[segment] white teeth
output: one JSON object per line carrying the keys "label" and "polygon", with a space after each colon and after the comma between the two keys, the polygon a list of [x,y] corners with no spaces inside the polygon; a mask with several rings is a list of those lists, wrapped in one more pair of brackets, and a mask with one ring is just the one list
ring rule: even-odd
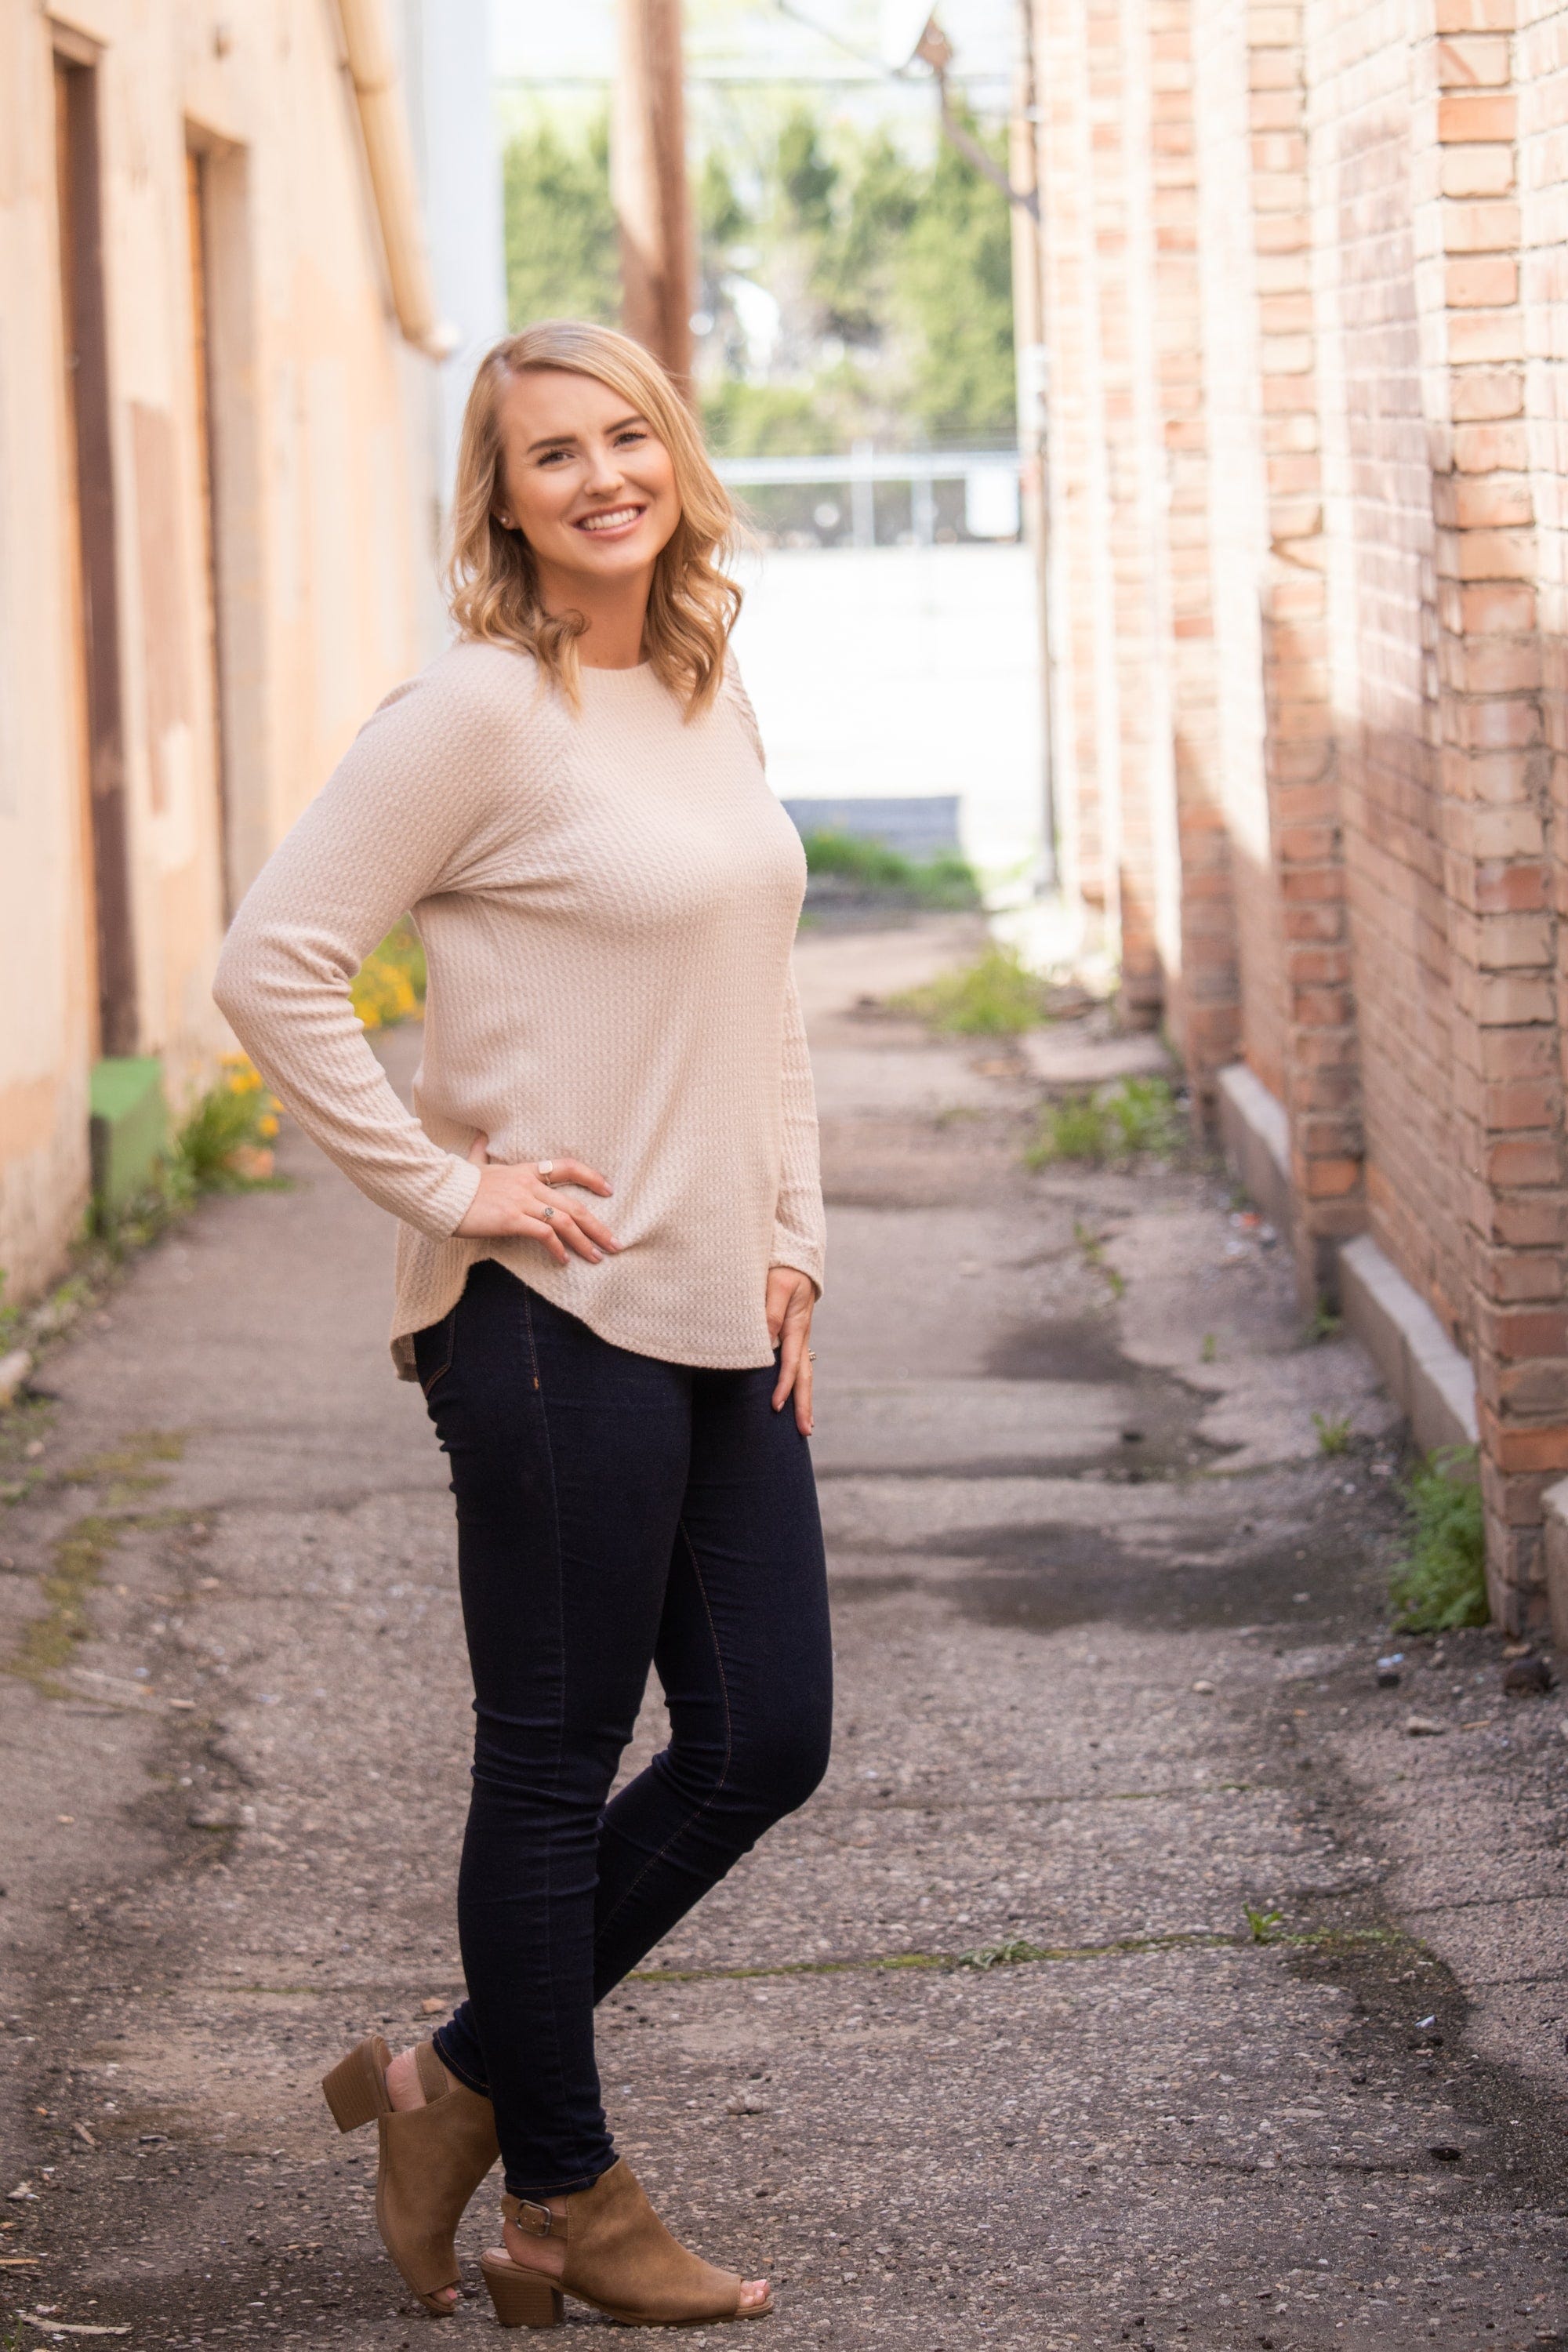
{"label": "white teeth", "polygon": [[584,519],[579,527],[588,530],[598,530],[619,526],[637,519],[641,510],[633,506]]}

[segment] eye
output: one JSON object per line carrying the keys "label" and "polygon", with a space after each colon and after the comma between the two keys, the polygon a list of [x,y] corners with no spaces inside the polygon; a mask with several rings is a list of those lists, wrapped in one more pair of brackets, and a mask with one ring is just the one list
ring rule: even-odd
{"label": "eye", "polygon": [[571,454],[565,446],[548,450],[542,453],[538,461],[541,466],[548,466],[566,457]]}
{"label": "eye", "polygon": [[648,436],[645,428],[636,427],[626,427],[616,436],[618,443],[639,442],[647,439]]}

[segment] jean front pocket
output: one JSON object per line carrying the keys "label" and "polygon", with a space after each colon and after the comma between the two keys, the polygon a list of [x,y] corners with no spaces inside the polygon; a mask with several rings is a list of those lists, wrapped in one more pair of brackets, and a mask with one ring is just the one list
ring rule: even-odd
{"label": "jean front pocket", "polygon": [[431,1400],[434,1391],[451,1368],[454,1354],[458,1309],[456,1305],[443,1319],[414,1334],[413,1343],[416,1373],[427,1404]]}

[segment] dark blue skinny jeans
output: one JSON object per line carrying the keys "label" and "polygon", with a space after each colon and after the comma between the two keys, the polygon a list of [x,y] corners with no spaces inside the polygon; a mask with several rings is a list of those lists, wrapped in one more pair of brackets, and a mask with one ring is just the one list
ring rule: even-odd
{"label": "dark blue skinny jeans", "polygon": [[[710,1370],[668,1363],[613,1347],[491,1261],[480,1261],[452,1314],[416,1337],[416,1362],[457,1496],[460,1590],[477,1703],[473,1787],[458,1882],[458,1929],[468,1996],[435,2039],[450,2071],[493,2100],[509,2191],[532,2197],[586,2189],[615,2161],[595,2059],[593,2008],[778,1819],[806,1801],[826,1768],[831,1717],[831,1657],[823,1546],[809,1450],[790,1407],[771,1410],[774,1370]],[[608,1802],[652,1665],[666,1694],[670,1744]]]}

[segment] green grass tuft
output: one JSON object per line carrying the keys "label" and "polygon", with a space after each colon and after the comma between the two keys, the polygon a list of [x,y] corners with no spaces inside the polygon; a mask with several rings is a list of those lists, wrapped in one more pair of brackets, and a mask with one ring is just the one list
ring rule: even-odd
{"label": "green grass tuft", "polygon": [[1428,1455],[1405,1482],[1405,1498],[1414,1521],[1410,1550],[1390,1582],[1396,1630],[1406,1633],[1442,1632],[1488,1623],[1489,1613],[1485,1575],[1485,1531],[1481,1493],[1475,1477],[1476,1448],[1448,1447]]}
{"label": "green grass tuft", "polygon": [[1162,1078],[1128,1078],[1089,1093],[1075,1095],[1044,1107],[1036,1139],[1025,1152],[1026,1164],[1034,1169],[1066,1161],[1101,1163],[1145,1156],[1168,1157],[1181,1141],[1182,1123],[1169,1082]]}
{"label": "green grass tuft", "polygon": [[926,860],[914,861],[876,841],[826,828],[802,835],[809,876],[815,880],[830,878],[868,896],[896,897],[931,908],[973,908],[982,903],[975,872],[958,852],[942,852]]}
{"label": "green grass tuft", "polygon": [[1336,1456],[1348,1451],[1353,1433],[1352,1420],[1348,1415],[1327,1416],[1315,1411],[1311,1417],[1318,1437],[1320,1451],[1326,1456]]}
{"label": "green grass tuft", "polygon": [[911,1013],[938,1030],[951,1034],[980,1035],[1015,1034],[1045,1023],[1047,1018],[1047,984],[1026,967],[1015,948],[993,944],[971,965],[938,976],[930,982],[889,1001],[892,1011]]}

